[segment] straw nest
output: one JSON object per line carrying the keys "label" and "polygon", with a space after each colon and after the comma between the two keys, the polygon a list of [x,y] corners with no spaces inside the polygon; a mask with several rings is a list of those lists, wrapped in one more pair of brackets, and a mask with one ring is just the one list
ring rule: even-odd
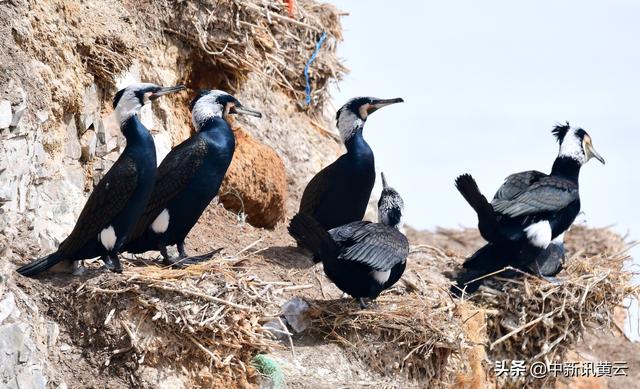
{"label": "straw nest", "polygon": [[312,301],[308,314],[311,319],[312,331],[327,339],[337,342],[349,350],[375,371],[383,375],[399,375],[412,380],[418,380],[424,384],[428,382],[432,384],[443,380],[448,372],[447,365],[450,354],[460,347],[460,329],[461,321],[453,304],[444,304],[434,296],[423,296],[413,293],[403,295],[393,293],[379,297],[369,310],[358,310],[356,303],[352,300]]}
{"label": "straw nest", "polygon": [[[526,360],[528,365],[535,361],[550,362],[563,361],[568,351],[575,347],[587,330],[610,331],[619,326],[614,321],[614,311],[622,305],[624,298],[637,293],[637,288],[631,285],[632,273],[624,268],[624,263],[630,258],[627,252],[628,246],[620,236],[607,229],[591,229],[576,227],[569,232],[566,239],[567,257],[565,268],[558,276],[559,283],[553,283],[528,275],[515,279],[500,278],[499,274],[480,288],[479,293],[471,298],[472,302],[487,309],[488,354],[493,361],[504,360]],[[550,385],[553,377],[543,380],[538,380],[529,377],[519,380],[505,378],[500,387],[520,387],[525,384],[529,387]]]}
{"label": "straw nest", "polygon": [[[152,0],[159,17],[156,22],[147,20],[147,23],[160,23],[156,28],[193,48],[200,57],[209,60],[214,71],[227,78],[226,85],[234,91],[245,78],[252,71],[264,78],[265,90],[275,85],[288,92],[293,100],[301,107],[319,113],[329,98],[329,81],[339,81],[347,70],[336,55],[336,45],[342,38],[339,11],[331,4],[321,4],[311,0],[298,0],[293,14],[289,13],[284,2],[260,0],[214,0],[180,1]],[[310,68],[311,105],[304,104],[306,80],[303,71],[323,33],[326,33],[326,39]]]}
{"label": "straw nest", "polygon": [[[307,334],[324,341],[336,342],[379,374],[396,378],[408,385],[440,387],[463,382],[491,382],[493,374],[489,360],[561,361],[588,329],[610,330],[614,325],[613,312],[623,299],[636,291],[630,284],[631,273],[623,269],[627,246],[622,238],[608,230],[576,227],[567,236],[568,261],[557,285],[526,275],[517,279],[494,278],[469,300],[453,299],[448,292],[450,281],[442,274],[463,262],[460,246],[472,241],[465,254],[478,244],[477,231],[444,231],[436,234],[422,233],[432,244],[413,245],[403,280],[380,296],[370,309],[360,310],[353,299],[306,299],[310,307],[305,314],[310,323]],[[150,266],[129,266],[121,278],[103,274],[77,281],[59,295],[67,304],[56,305],[58,319],[77,329],[78,341],[98,363],[130,371],[132,384],[136,384],[135,371],[139,365],[170,366],[187,372],[194,385],[211,387],[256,382],[258,375],[250,362],[256,355],[293,344],[291,339],[277,343],[266,323],[274,318],[282,302],[300,294],[301,285],[285,281],[264,282],[246,262],[257,259],[251,245],[232,256],[220,256],[206,263],[179,270]],[[549,381],[517,380],[498,381],[500,387],[519,386],[545,386]],[[305,287],[317,284],[310,271]],[[263,270],[270,264],[261,262]]]}
{"label": "straw nest", "polygon": [[[115,278],[103,273],[70,286],[61,296],[67,303],[56,307],[59,320],[77,328],[81,338],[77,341],[88,349],[95,362],[107,367],[113,365],[116,370],[124,368],[130,371],[131,384],[138,384],[134,373],[139,365],[166,366],[185,372],[192,381],[189,386],[227,387],[231,381],[237,385],[256,379],[256,373],[251,366],[251,359],[257,354],[279,346],[261,325],[261,320],[272,305],[271,296],[289,285],[281,282],[273,285],[234,267],[246,257],[240,253],[232,257],[222,257],[184,269],[171,269],[154,266],[142,266],[128,267],[121,277]],[[92,335],[88,341],[82,334]]]}

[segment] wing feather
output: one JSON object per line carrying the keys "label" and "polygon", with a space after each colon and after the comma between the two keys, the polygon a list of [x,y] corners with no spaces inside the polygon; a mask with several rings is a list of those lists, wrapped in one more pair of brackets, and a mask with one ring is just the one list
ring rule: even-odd
{"label": "wing feather", "polygon": [[123,153],[94,189],[87,201],[80,215],[72,232],[60,245],[59,251],[70,256],[79,250],[91,239],[95,239],[100,231],[107,226],[110,222],[127,204],[138,184],[138,172],[134,160]]}
{"label": "wing feather", "polygon": [[389,270],[397,264],[405,261],[409,251],[409,244],[407,238],[400,232],[396,229],[379,223],[361,222],[354,222],[328,231],[341,249],[339,259],[350,261],[354,261],[366,264],[379,271],[385,271]]}
{"label": "wing feather", "polygon": [[202,164],[208,151],[208,147],[206,141],[196,135],[189,138],[171,150],[171,151],[164,159],[158,168],[157,176],[153,191],[143,214],[136,224],[129,239],[131,241],[143,235],[149,226],[162,211],[167,207],[168,203],[185,189],[198,169]]}

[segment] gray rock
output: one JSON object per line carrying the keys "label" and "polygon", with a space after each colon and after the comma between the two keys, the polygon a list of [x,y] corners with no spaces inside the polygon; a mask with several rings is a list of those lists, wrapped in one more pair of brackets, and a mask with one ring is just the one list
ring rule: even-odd
{"label": "gray rock", "polygon": [[281,315],[285,318],[287,322],[295,332],[300,333],[310,326],[310,321],[305,312],[310,308],[307,302],[300,298],[293,298],[282,305],[281,310]]}
{"label": "gray rock", "polygon": [[81,160],[85,162],[92,161],[95,157],[96,153],[97,141],[97,134],[93,129],[89,129],[82,135],[80,140],[81,150]]}
{"label": "gray rock", "polygon": [[67,113],[63,120],[67,130],[64,145],[65,155],[70,158],[76,160],[81,158],[82,152],[81,145],[78,139],[78,133],[75,119],[73,115]]}
{"label": "gray rock", "polygon": [[7,128],[11,125],[12,121],[12,112],[11,105],[10,101],[6,100],[2,99],[4,100],[0,100],[0,129],[4,129]]}
{"label": "gray rock", "polygon": [[87,88],[83,96],[83,102],[82,111],[79,118],[81,128],[80,129],[80,134],[86,131],[93,126],[94,128],[96,121],[100,120],[100,116],[101,106],[98,94],[96,85],[93,84]]}
{"label": "gray rock", "polygon": [[41,124],[46,122],[49,118],[49,114],[47,111],[41,110],[36,112],[36,116]]}
{"label": "gray rock", "polygon": [[0,325],[10,316],[15,315],[16,308],[15,299],[13,293],[9,292],[6,296],[0,303]]}

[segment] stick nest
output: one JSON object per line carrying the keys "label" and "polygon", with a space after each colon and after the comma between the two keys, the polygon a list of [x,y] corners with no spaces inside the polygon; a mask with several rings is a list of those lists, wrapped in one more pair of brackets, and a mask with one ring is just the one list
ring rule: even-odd
{"label": "stick nest", "polygon": [[308,313],[312,323],[311,327],[313,332],[326,339],[337,342],[363,361],[374,371],[386,376],[401,375],[407,379],[435,385],[441,383],[449,371],[447,367],[450,355],[462,345],[461,320],[452,301],[442,301],[437,295],[427,296],[411,293],[407,294],[389,293],[379,297],[372,305],[371,309],[359,310],[354,300],[317,300],[310,303],[311,308]]}
{"label": "stick nest", "polygon": [[[340,81],[347,70],[336,55],[336,44],[343,39],[338,9],[329,4],[321,4],[311,0],[298,0],[294,14],[290,16],[283,2],[260,0],[212,0],[180,1],[152,0],[163,21],[161,28],[164,33],[193,48],[199,57],[208,59],[215,68],[226,75],[231,88],[234,82],[242,82],[250,72],[255,72],[264,78],[265,91],[271,89],[274,85],[285,90],[300,107],[315,112],[320,112],[330,97],[328,89],[331,81]],[[327,33],[327,38],[310,68],[311,105],[304,104],[306,83],[303,71],[323,33]]]}
{"label": "stick nest", "polygon": [[[590,229],[575,226],[566,237],[567,258],[564,269],[558,276],[560,283],[556,284],[528,275],[518,279],[506,279],[496,276],[471,299],[475,304],[485,307],[491,313],[487,319],[487,329],[489,337],[488,353],[491,360],[525,360],[529,363],[538,360],[546,362],[563,361],[568,351],[575,347],[587,330],[609,331],[617,325],[614,320],[614,311],[622,306],[624,298],[637,293],[637,288],[631,285],[632,273],[624,268],[625,261],[629,260],[628,247],[623,238],[607,229]],[[542,386],[550,383],[530,378],[525,381],[508,380],[504,385],[515,385]]]}
{"label": "stick nest", "polygon": [[74,321],[82,334],[90,335],[90,340],[83,337],[77,341],[88,349],[95,362],[107,367],[114,365],[114,369],[120,369],[124,366],[131,371],[131,384],[136,385],[135,372],[140,365],[171,366],[188,374],[192,386],[213,387],[224,387],[233,382],[239,384],[256,379],[256,373],[249,363],[256,354],[279,347],[259,322],[271,304],[271,294],[278,289],[270,284],[234,268],[234,264],[243,259],[220,258],[185,269],[175,270],[151,266],[129,267],[121,277],[112,277],[106,273],[71,286],[74,291],[63,296],[67,303],[58,313],[61,320]]}

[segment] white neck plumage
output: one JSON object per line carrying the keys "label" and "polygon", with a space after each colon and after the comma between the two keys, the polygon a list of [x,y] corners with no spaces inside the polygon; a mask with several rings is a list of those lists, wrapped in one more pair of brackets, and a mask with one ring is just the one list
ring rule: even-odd
{"label": "white neck plumage", "polygon": [[346,111],[341,113],[337,121],[337,125],[341,138],[344,143],[350,139],[354,135],[356,131],[364,126],[364,121],[352,112]]}
{"label": "white neck plumage", "polygon": [[192,118],[193,124],[196,129],[200,129],[208,119],[215,117],[223,117],[223,108],[221,104],[215,103],[208,103],[205,101],[200,101],[195,104],[192,113]]}
{"label": "white neck plumage", "polygon": [[573,132],[569,132],[564,138],[560,145],[558,157],[562,157],[569,158],[576,160],[582,166],[586,161],[584,152],[582,142]]}

